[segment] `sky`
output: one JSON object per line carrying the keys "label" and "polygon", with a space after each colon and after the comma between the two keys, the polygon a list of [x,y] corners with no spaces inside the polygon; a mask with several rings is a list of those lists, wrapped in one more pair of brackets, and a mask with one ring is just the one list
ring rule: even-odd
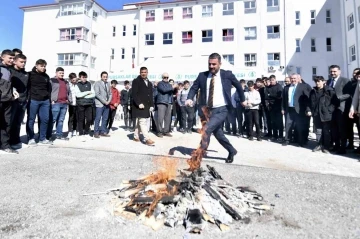
{"label": "sky", "polygon": [[[3,24],[0,24],[0,51],[6,49],[21,48],[22,40],[23,16],[23,11],[18,7],[33,5],[54,3],[56,0],[4,0],[7,4],[2,4],[1,8],[0,21]],[[97,0],[98,3],[108,10],[121,9],[124,3],[135,2],[139,2],[139,0]],[[41,24],[38,26],[41,27]]]}

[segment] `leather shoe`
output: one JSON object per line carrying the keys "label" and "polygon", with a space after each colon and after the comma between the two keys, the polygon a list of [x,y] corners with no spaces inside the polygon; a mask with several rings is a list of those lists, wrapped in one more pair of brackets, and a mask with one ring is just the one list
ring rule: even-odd
{"label": "leather shoe", "polygon": [[227,163],[232,163],[234,159],[234,157],[237,153],[237,151],[230,153],[229,154],[226,160],[224,161]]}

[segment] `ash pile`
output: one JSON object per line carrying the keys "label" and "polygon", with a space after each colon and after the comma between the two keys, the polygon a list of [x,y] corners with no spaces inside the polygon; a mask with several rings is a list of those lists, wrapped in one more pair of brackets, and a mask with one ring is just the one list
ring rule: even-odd
{"label": "ash pile", "polygon": [[[172,159],[162,160],[163,167],[155,173],[136,180],[123,181],[120,187],[112,191],[114,195],[111,201],[113,215],[118,216],[130,220],[137,220],[142,222],[156,231],[164,225],[171,227],[185,226],[186,232],[195,233],[201,233],[209,223],[215,225],[222,231],[227,231],[235,221],[242,221],[246,223],[250,223],[250,217],[255,214],[263,214],[266,210],[271,210],[271,206],[264,202],[262,196],[257,192],[246,187],[236,187],[225,181],[213,167],[207,165],[206,170],[201,167],[191,172],[184,170],[177,170],[176,161]],[[126,222],[119,218],[120,222]]]}

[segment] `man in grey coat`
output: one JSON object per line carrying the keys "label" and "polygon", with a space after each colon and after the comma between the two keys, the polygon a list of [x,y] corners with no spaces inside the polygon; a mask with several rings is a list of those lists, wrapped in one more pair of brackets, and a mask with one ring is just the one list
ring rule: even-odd
{"label": "man in grey coat", "polygon": [[[101,81],[97,81],[94,85],[95,97],[96,112],[94,130],[94,136],[95,138],[99,138],[101,136],[106,137],[110,137],[107,130],[107,123],[109,115],[110,108],[109,105],[111,101],[112,97],[112,95],[109,83],[107,82],[108,78],[108,73],[106,72],[102,72],[101,75]],[[101,127],[100,124],[100,120],[101,122]]]}

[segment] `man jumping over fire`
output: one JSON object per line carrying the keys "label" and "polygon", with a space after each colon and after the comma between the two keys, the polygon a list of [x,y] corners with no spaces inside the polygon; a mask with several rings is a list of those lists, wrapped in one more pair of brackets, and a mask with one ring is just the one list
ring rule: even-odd
{"label": "man jumping over fire", "polygon": [[[208,121],[203,125],[201,142],[198,150],[194,151],[192,158],[188,163],[190,164],[190,170],[200,166],[202,156],[209,145],[212,132],[218,141],[229,153],[225,163],[232,163],[237,152],[223,133],[222,126],[228,114],[228,107],[231,106],[231,89],[233,85],[239,94],[240,102],[244,105],[246,105],[244,93],[242,88],[239,82],[231,71],[227,71],[220,69],[221,65],[221,57],[218,53],[214,53],[209,56],[208,63],[209,70],[200,73],[191,88],[187,98],[186,104],[190,105],[194,104],[192,100],[200,88],[199,106],[204,110],[200,114],[201,122]],[[192,161],[198,161],[196,162],[190,162]]]}

